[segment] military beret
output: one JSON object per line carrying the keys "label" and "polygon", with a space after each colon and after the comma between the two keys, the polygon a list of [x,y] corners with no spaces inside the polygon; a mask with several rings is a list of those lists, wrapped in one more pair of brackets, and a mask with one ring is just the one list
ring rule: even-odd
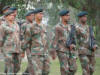
{"label": "military beret", "polygon": [[9,8],[10,8],[10,6],[6,6],[1,10],[4,11]]}
{"label": "military beret", "polygon": [[11,10],[13,11],[18,9],[16,7],[12,7],[8,9]]}
{"label": "military beret", "polygon": [[15,12],[11,10],[8,10],[5,14],[4,12],[4,16],[7,16]]}
{"label": "military beret", "polygon": [[84,11],[81,12],[76,16],[81,17],[85,15],[88,15],[88,12]]}
{"label": "military beret", "polygon": [[40,12],[43,12],[43,9],[41,8],[36,8],[34,11],[35,15],[36,14]]}
{"label": "military beret", "polygon": [[67,10],[61,10],[59,13],[60,16],[63,16],[69,13],[69,11]]}
{"label": "military beret", "polygon": [[25,16],[30,16],[28,15],[34,14],[34,11],[31,10],[31,11],[26,12]]}

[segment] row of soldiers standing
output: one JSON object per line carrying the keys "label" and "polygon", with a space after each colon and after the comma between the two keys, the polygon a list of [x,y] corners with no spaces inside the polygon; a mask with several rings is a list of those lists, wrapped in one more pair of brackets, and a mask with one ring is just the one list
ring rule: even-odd
{"label": "row of soldiers standing", "polygon": [[89,27],[87,24],[87,12],[80,12],[78,15],[79,21],[80,22],[74,25],[76,30],[75,39],[76,40],[77,40],[78,47],[77,49],[75,44],[71,44],[69,48],[67,47],[66,46],[66,42],[68,39],[71,29],[72,25],[70,23],[69,25],[70,16],[70,12],[67,10],[61,10],[59,13],[60,19],[61,17],[61,22],[56,25],[53,30],[54,30],[52,41],[50,41],[50,50],[49,48],[49,44],[47,36],[48,32],[45,24],[42,23],[43,13],[43,9],[39,8],[38,8],[34,10],[29,10],[25,15],[26,19],[24,23],[22,23],[22,24],[16,21],[17,10],[15,7],[11,7],[7,6],[3,8],[3,12],[4,14],[0,20],[0,51],[1,49],[3,56],[4,54],[5,68],[5,73],[8,75],[16,75],[16,74],[20,69],[21,61],[26,51],[28,61],[28,65],[25,71],[26,72],[22,74],[25,75],[47,75],[49,74],[50,66],[50,61],[49,57],[51,53],[51,55],[54,60],[57,54],[60,63],[60,67],[61,75],[75,75],[75,74],[77,70],[77,63],[76,65],[77,55],[76,56],[77,52],[81,63],[81,64],[83,72],[83,75],[93,75],[95,62],[95,51],[97,47],[96,43],[93,47],[93,51],[89,50],[88,44],[89,38]]}

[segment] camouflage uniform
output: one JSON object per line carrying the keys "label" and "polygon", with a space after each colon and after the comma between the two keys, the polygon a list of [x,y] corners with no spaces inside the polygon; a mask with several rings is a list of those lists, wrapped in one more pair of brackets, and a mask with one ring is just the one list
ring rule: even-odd
{"label": "camouflage uniform", "polygon": [[4,16],[1,16],[0,19],[0,23],[1,25],[1,21],[5,21]]}
{"label": "camouflage uniform", "polygon": [[[5,19],[4,16],[1,16],[0,19],[0,26],[2,22],[6,20]],[[7,70],[5,65],[5,71],[3,72],[7,73]],[[1,49],[0,52],[2,53]]]}
{"label": "camouflage uniform", "polygon": [[[4,17],[5,16],[1,16],[0,19],[0,26],[2,22],[2,20]],[[0,52],[1,54],[1,49]]]}
{"label": "camouflage uniform", "polygon": [[30,47],[27,46],[29,46],[28,41],[29,40],[25,38],[30,38],[31,34],[30,33],[30,29],[33,25],[33,23],[30,23],[30,22],[26,20],[21,26],[21,32],[22,40],[21,41],[22,45],[22,49],[24,53],[26,51],[28,61],[28,65],[24,73],[23,74],[23,75],[26,74],[26,75],[30,73],[30,74],[34,74],[35,75],[34,69],[34,65],[36,64],[32,63],[31,58],[31,51]]}
{"label": "camouflage uniform", "polygon": [[1,49],[5,59],[5,63],[6,69],[5,67],[7,75],[13,75],[10,73],[17,73],[20,69],[20,55],[21,49],[20,51],[21,42],[20,44],[19,34],[20,32],[18,24],[15,22],[14,23],[14,24],[10,26],[7,22],[8,21],[3,21],[0,27],[0,49]]}
{"label": "camouflage uniform", "polygon": [[90,50],[89,49],[88,45],[89,47],[89,26],[87,25],[76,24],[77,33],[77,37],[79,46],[78,54],[79,52],[79,57],[81,64],[83,72],[83,75],[93,75],[95,63],[95,52],[94,52]]}
{"label": "camouflage uniform", "polygon": [[69,31],[71,30],[71,25],[70,24],[66,26],[60,23],[61,24],[57,24],[55,28],[55,33],[53,41],[53,46],[52,47],[56,50],[58,58],[59,58],[60,65],[61,75],[74,75],[77,69],[76,60],[76,50],[74,49],[70,51],[67,47],[66,49],[66,41],[69,35]]}
{"label": "camouflage uniform", "polygon": [[[29,66],[28,66],[30,70],[30,74],[33,75],[33,74],[36,75],[48,75],[49,71],[49,61],[47,47],[46,32],[44,28],[44,25],[42,24],[39,25],[34,22],[34,24],[33,25],[25,24],[24,24],[22,28],[24,32],[23,31],[24,35],[23,33],[24,37],[24,43],[23,50],[26,50],[27,52],[26,51],[29,63]],[[34,73],[31,72],[34,71]]]}

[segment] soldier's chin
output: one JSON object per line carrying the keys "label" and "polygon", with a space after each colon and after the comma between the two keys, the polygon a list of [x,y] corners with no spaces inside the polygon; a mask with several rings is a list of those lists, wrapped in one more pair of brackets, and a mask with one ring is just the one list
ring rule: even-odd
{"label": "soldier's chin", "polygon": [[65,20],[66,23],[70,22],[68,21],[70,20]]}
{"label": "soldier's chin", "polygon": [[81,22],[83,23],[83,24],[87,22],[85,20]]}

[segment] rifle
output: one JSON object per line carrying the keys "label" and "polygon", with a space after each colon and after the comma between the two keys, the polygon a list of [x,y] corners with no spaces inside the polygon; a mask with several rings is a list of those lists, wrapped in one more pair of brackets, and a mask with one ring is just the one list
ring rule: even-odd
{"label": "rifle", "polygon": [[93,29],[93,27],[91,26],[89,26],[89,48],[91,51],[95,51],[93,49],[94,45],[96,45],[96,40],[94,36]]}
{"label": "rifle", "polygon": [[76,34],[76,30],[74,25],[71,26],[71,31],[69,32],[69,36],[66,42],[66,47],[69,48],[70,48],[71,43],[72,44],[76,45],[75,34]]}

